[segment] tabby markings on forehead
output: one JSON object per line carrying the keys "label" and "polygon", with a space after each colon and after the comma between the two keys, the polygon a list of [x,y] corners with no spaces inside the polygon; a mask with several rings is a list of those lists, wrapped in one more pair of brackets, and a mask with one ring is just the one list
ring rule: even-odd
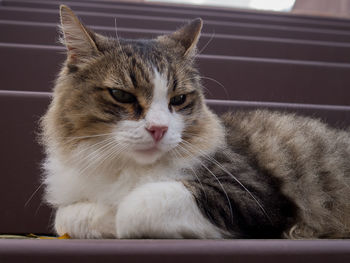
{"label": "tabby markings on forehead", "polygon": [[123,88],[124,86],[122,82],[118,79],[113,76],[114,75],[110,75],[104,80],[103,85],[103,86],[111,88]]}
{"label": "tabby markings on forehead", "polygon": [[132,82],[134,88],[137,88],[138,86],[135,74],[133,74],[135,73],[131,71],[129,75]]}
{"label": "tabby markings on forehead", "polygon": [[178,81],[176,76],[174,74],[173,79],[173,93],[175,91],[178,85]]}

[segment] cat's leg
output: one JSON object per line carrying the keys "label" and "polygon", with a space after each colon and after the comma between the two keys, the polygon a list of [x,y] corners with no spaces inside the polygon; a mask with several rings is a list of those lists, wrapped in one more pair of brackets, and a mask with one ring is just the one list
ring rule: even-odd
{"label": "cat's leg", "polygon": [[199,209],[193,196],[181,182],[159,182],[155,183],[149,183],[137,188],[126,197],[120,204],[117,211],[116,224],[118,238],[223,238],[223,233],[203,216]]}
{"label": "cat's leg", "polygon": [[95,203],[87,202],[79,202],[67,206],[63,206],[59,207],[56,213],[55,222],[55,229],[58,235],[62,235],[66,233],[73,238],[115,238],[116,234],[115,225],[115,209],[110,207]]}

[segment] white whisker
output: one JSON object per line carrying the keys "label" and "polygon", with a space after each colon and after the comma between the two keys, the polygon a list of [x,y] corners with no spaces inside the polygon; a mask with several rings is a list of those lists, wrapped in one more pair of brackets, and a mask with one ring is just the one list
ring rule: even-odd
{"label": "white whisker", "polygon": [[196,56],[202,53],[205,49],[210,43],[214,37],[215,36],[215,32],[213,32],[210,38],[204,46],[196,55]]}
{"label": "white whisker", "polygon": [[213,78],[208,77],[204,76],[199,77],[202,79],[207,79],[212,81],[219,85],[221,87],[222,87],[225,93],[227,99],[229,99],[229,97],[230,97],[228,92],[224,85],[218,81]]}
{"label": "white whisker", "polygon": [[115,141],[113,140],[109,142],[95,150],[83,158],[83,162],[84,162],[89,159],[90,162],[81,170],[80,169],[79,174],[82,174],[90,168],[90,167],[94,165],[97,167],[96,162],[96,160],[99,161],[99,159],[103,158],[104,152],[113,146],[114,148]]}
{"label": "white whisker", "polygon": [[271,223],[272,221],[271,219],[262,205],[257,199],[241,182],[231,173],[216,160],[213,157],[209,156],[205,153],[199,149],[193,148],[195,147],[188,142],[184,140],[181,142],[187,144],[188,147],[192,147],[193,149],[197,151],[205,158],[216,165],[223,171],[229,175],[252,197],[262,211],[268,219],[269,219]]}
{"label": "white whisker", "polygon": [[[194,79],[196,79],[196,77],[194,78],[190,78],[183,80],[182,79],[179,83],[181,84],[179,85],[183,85],[185,82],[190,81]],[[202,85],[200,85],[201,89],[205,90],[205,91],[211,95],[213,95],[211,91],[209,89]],[[198,76],[198,78],[202,78],[200,77]]]}
{"label": "white whisker", "polygon": [[[100,141],[97,142],[93,144],[88,146],[84,146],[80,151],[76,152],[75,155],[79,156],[83,155],[91,149],[95,148],[101,145],[102,145],[102,147],[108,143],[114,141],[114,138],[107,138],[107,139]],[[93,151],[94,152],[89,153],[89,154],[84,156],[80,161],[83,161],[95,152]],[[101,148],[97,148],[95,151],[97,150],[97,151]]]}
{"label": "white whisker", "polygon": [[41,183],[31,195],[25,203],[24,207],[26,207],[36,194],[44,184],[45,183]]}
{"label": "white whisker", "polygon": [[[201,187],[205,196],[206,201],[208,200],[206,192],[202,183],[200,179],[195,171],[191,165],[190,168],[195,176]],[[176,157],[176,153],[177,154],[181,157],[183,158],[180,152],[177,151],[175,147],[172,151],[174,151],[175,155],[175,156],[178,160],[180,159]]]}
{"label": "white whisker", "polygon": [[118,144],[117,147],[114,145],[108,149],[108,154],[106,150],[106,154],[105,157],[101,160],[100,161],[101,164],[111,160],[115,161],[114,162],[120,159],[120,153],[122,153],[127,147],[127,145],[123,145],[120,147],[119,148],[120,144]]}
{"label": "white whisker", "polygon": [[115,134],[113,133],[106,133],[104,134],[98,134],[92,135],[82,136],[70,137],[65,137],[71,139],[69,140],[81,139],[90,138],[99,137],[111,135]]}
{"label": "white whisker", "polygon": [[122,57],[123,55],[125,61],[127,61],[127,57],[120,43],[119,37],[117,31],[117,18],[115,18],[115,30],[116,38],[118,46],[119,49],[122,54]]}
{"label": "white whisker", "polygon": [[[215,179],[219,184],[221,188],[225,195],[228,202],[229,207],[231,216],[231,221],[233,224],[233,212],[231,203],[228,195],[225,189],[217,176],[205,165],[197,158],[195,158],[199,161],[200,165],[204,167]],[[186,151],[188,151],[185,148],[180,145],[177,145],[181,148]]]}

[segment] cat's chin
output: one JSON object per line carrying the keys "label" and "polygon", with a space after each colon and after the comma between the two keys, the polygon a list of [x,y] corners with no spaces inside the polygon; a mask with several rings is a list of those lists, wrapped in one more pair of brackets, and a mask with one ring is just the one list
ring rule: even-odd
{"label": "cat's chin", "polygon": [[154,147],[147,149],[135,150],[130,153],[131,156],[137,164],[144,165],[149,165],[154,163],[160,159],[164,154],[164,153],[161,149]]}

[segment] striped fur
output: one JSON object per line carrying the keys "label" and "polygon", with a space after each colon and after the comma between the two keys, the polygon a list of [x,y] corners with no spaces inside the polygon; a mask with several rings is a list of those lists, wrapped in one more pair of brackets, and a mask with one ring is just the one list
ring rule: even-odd
{"label": "striped fur", "polygon": [[[130,40],[109,38],[96,34],[83,26],[68,7],[61,6],[62,41],[67,46],[67,59],[56,81],[53,100],[41,123],[42,129],[41,141],[45,148],[47,157],[44,163],[46,192],[45,200],[57,210],[54,226],[58,234],[66,233],[76,238],[283,238],[345,238],[350,236],[350,163],[350,138],[346,131],[335,130],[320,121],[294,115],[265,111],[227,113],[219,118],[205,106],[199,73],[194,64],[197,43],[202,25],[201,19],[195,20],[173,33],[150,40]],[[154,141],[149,129],[154,126],[167,127],[160,141]]]}

